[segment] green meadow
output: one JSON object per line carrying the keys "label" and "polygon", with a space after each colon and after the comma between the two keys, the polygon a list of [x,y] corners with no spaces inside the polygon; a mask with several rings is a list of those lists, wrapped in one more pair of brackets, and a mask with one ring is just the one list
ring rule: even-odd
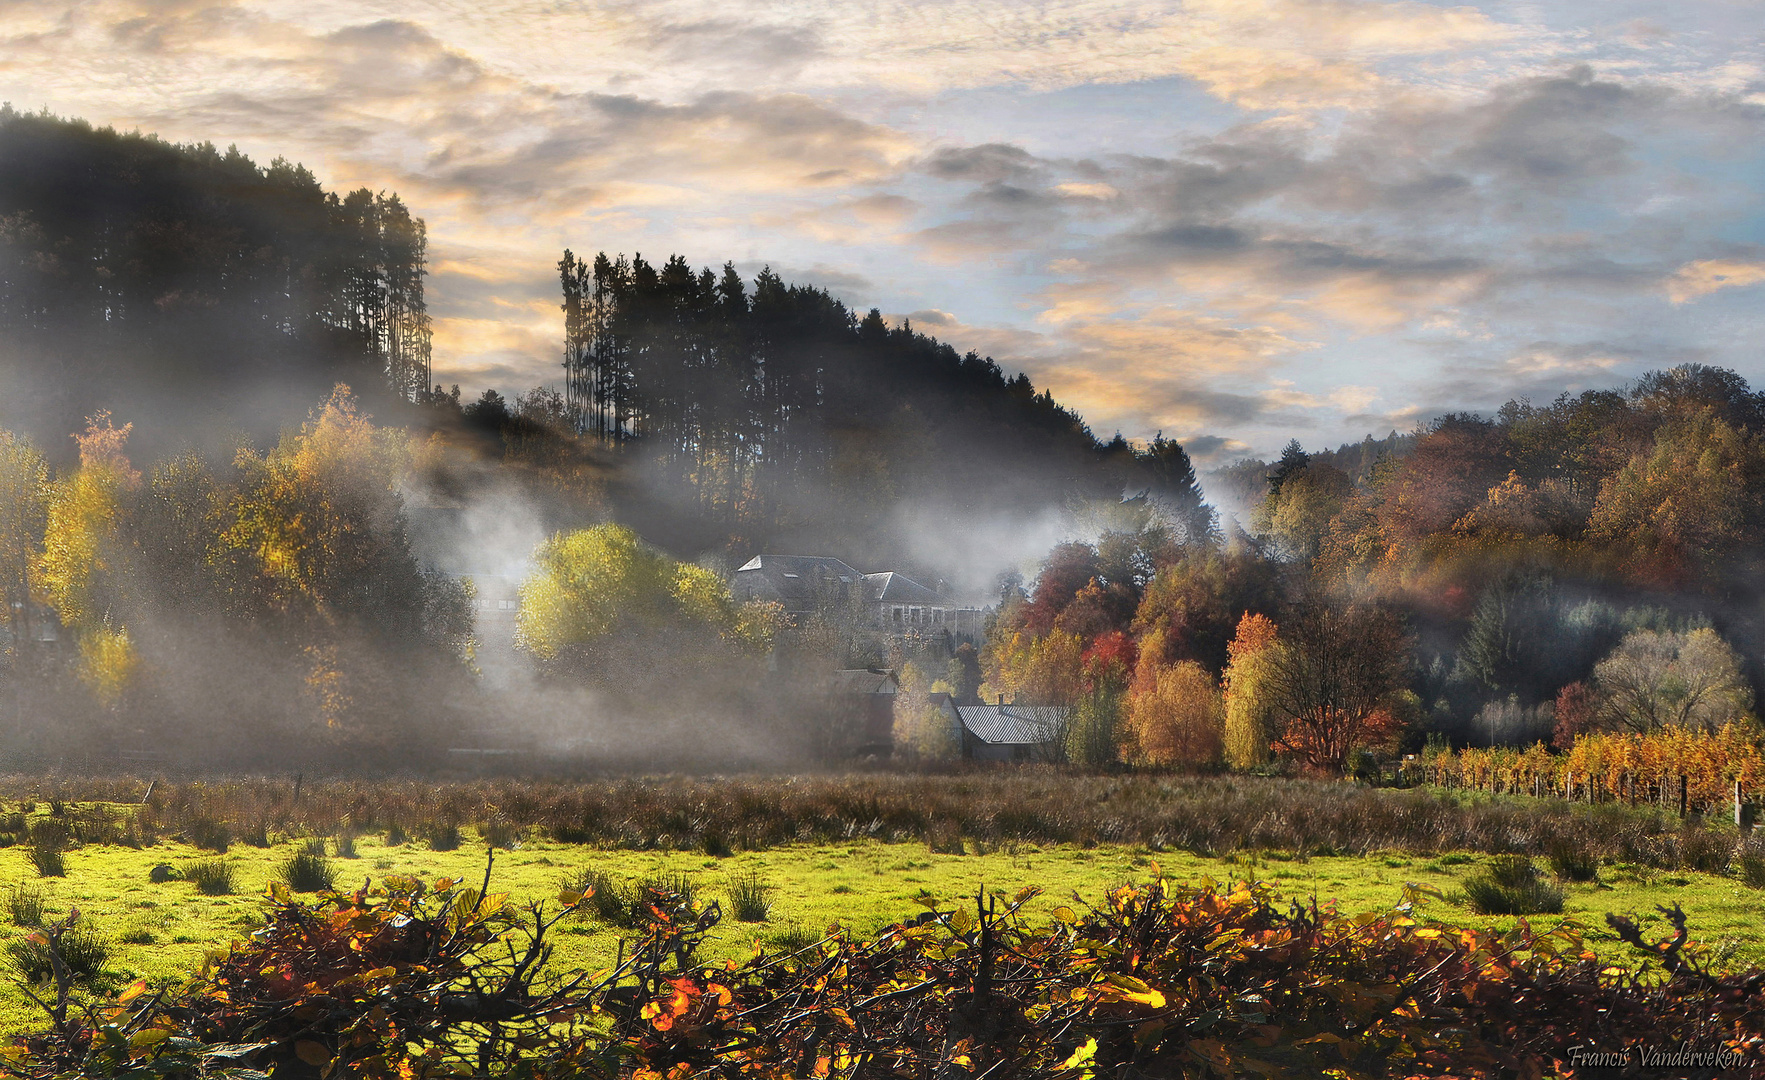
{"label": "green meadow", "polygon": [[[682,875],[691,880],[701,901],[719,900],[727,914],[732,879],[753,874],[768,885],[768,920],[745,924],[727,916],[710,943],[707,960],[806,943],[836,922],[865,935],[922,910],[915,898],[928,894],[947,904],[971,901],[981,889],[1010,893],[1028,884],[1045,890],[1030,910],[1037,919],[1061,903],[1098,900],[1110,887],[1161,873],[1176,881],[1264,880],[1283,898],[1334,904],[1344,913],[1387,910],[1400,902],[1406,882],[1429,886],[1444,896],[1427,904],[1427,914],[1450,924],[1507,928],[1517,920],[1473,914],[1455,893],[1488,856],[1473,853],[1383,854],[1297,859],[1276,853],[1209,858],[1141,847],[1007,845],[963,854],[935,853],[919,842],[787,846],[715,857],[696,852],[602,849],[535,838],[496,852],[491,887],[518,900],[554,898],[569,877],[590,869],[624,882]],[[117,845],[76,847],[65,854],[65,877],[38,877],[24,846],[0,849],[0,884],[40,888],[49,918],[79,908],[82,922],[110,943],[112,952],[97,988],[116,988],[142,976],[155,984],[190,975],[209,953],[262,925],[265,887],[306,840],[282,839],[267,849],[235,844],[222,856],[170,840],[139,849]],[[1627,914],[1652,927],[1664,926],[1654,907],[1677,902],[1688,912],[1695,937],[1725,968],[1765,962],[1765,893],[1726,876],[1607,863],[1593,883],[1558,882],[1567,896],[1563,915],[1531,918],[1541,928],[1573,919],[1603,959],[1626,964],[1634,957],[1605,927],[1605,913]],[[480,880],[487,851],[468,829],[460,849],[444,852],[413,842],[390,847],[378,836],[357,837],[354,858],[331,857],[338,888],[352,888],[392,873]],[[624,931],[582,915],[557,928],[555,969],[609,966]],[[189,880],[151,881],[152,868],[162,863],[177,869],[219,857],[234,865],[235,894],[205,897]],[[0,1031],[16,1032],[39,1025],[39,1013],[9,973],[0,995]],[[0,908],[8,940],[29,931],[12,923],[9,903]]]}

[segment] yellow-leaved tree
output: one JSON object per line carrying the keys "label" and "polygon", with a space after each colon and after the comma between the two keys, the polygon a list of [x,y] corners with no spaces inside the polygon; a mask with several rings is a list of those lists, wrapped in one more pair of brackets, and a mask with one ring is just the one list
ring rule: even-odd
{"label": "yellow-leaved tree", "polygon": [[765,655],[783,622],[782,610],[773,603],[737,602],[722,579],[710,570],[678,561],[644,543],[627,527],[609,524],[555,535],[541,544],[532,556],[533,571],[521,586],[521,604],[517,622],[517,643],[549,671],[611,684],[643,675],[660,675],[657,665],[677,668],[680,664]]}
{"label": "yellow-leaved tree", "polygon": [[1228,646],[1229,661],[1223,677],[1225,714],[1224,747],[1226,763],[1236,769],[1248,769],[1268,762],[1272,757],[1272,745],[1279,734],[1277,717],[1267,686],[1280,644],[1275,623],[1264,615],[1247,613],[1240,620],[1235,636]]}
{"label": "yellow-leaved tree", "polygon": [[1143,653],[1128,700],[1127,711],[1130,744],[1127,756],[1141,763],[1162,766],[1207,766],[1220,762],[1224,716],[1220,692],[1212,676],[1198,663],[1186,660],[1170,665],[1160,664],[1155,657]]}
{"label": "yellow-leaved tree", "polygon": [[126,442],[133,424],[115,427],[107,410],[89,418],[86,432],[75,436],[81,456],[78,470],[52,487],[45,522],[42,554],[38,562],[38,582],[43,596],[78,644],[80,678],[105,706],[116,706],[139,669],[141,660],[118,608],[128,571],[129,555],[123,531],[126,495],[141,479],[126,457]]}
{"label": "yellow-leaved tree", "polygon": [[945,680],[934,680],[919,664],[909,661],[902,666],[894,708],[893,740],[897,752],[907,758],[926,761],[955,759],[962,754],[961,739],[954,713],[943,705],[943,699],[933,700],[933,694],[951,695],[951,685]]}
{"label": "yellow-leaved tree", "polygon": [[1009,703],[1035,705],[1071,705],[1078,701],[1083,691],[1083,665],[1084,641],[1076,634],[1055,628],[1039,636],[1022,629],[1001,640],[990,641],[982,657],[985,679],[979,691],[983,701],[993,702],[1002,698]]}

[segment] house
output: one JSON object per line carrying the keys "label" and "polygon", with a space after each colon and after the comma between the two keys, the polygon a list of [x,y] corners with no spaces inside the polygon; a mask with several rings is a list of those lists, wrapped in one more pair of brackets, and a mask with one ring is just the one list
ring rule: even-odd
{"label": "house", "polygon": [[832,687],[833,715],[830,719],[838,742],[853,756],[877,755],[884,758],[892,752],[895,703],[899,690],[899,680],[892,670],[876,668],[842,669],[834,672]]}
{"label": "house", "polygon": [[863,573],[832,557],[758,555],[736,570],[731,579],[731,591],[737,598],[778,602],[791,617],[801,617],[847,605],[860,611],[863,623],[871,628],[889,634],[948,632],[955,636],[977,636],[982,633],[986,610],[964,605],[895,571]]}
{"label": "house", "polygon": [[956,705],[946,696],[940,695],[940,704],[957,728],[961,742],[961,754],[964,759],[999,761],[1047,761],[1057,759],[1070,708],[1060,706],[1036,706],[1009,704]]}

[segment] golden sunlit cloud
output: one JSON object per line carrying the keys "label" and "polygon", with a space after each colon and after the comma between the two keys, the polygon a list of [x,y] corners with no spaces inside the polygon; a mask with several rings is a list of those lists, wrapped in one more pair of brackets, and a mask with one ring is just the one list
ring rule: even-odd
{"label": "golden sunlit cloud", "polygon": [[1665,283],[1666,293],[1673,304],[1683,304],[1726,288],[1745,287],[1765,282],[1765,262],[1754,262],[1726,259],[1708,259],[1688,263],[1675,272]]}

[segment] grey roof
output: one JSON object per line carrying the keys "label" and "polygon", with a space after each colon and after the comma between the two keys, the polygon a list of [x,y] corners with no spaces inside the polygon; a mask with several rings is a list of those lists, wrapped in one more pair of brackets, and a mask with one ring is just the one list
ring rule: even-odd
{"label": "grey roof", "polygon": [[881,669],[841,669],[834,672],[833,689],[836,694],[895,694],[898,689],[898,680],[892,671]]}
{"label": "grey roof", "polygon": [[759,555],[751,559],[734,573],[733,582],[742,584],[741,591],[751,596],[766,596],[783,601],[789,609],[793,605],[806,611],[813,607],[818,588],[828,585],[861,588],[864,576],[844,562],[830,557]]}
{"label": "grey roof", "polygon": [[901,603],[931,605],[949,605],[949,601],[933,590],[917,583],[897,572],[884,572],[864,575],[871,600],[889,603]]}
{"label": "grey roof", "polygon": [[973,736],[983,742],[995,745],[1036,745],[1049,743],[1057,738],[1068,711],[1066,707],[1050,706],[999,705],[970,705],[955,707],[962,726]]}

